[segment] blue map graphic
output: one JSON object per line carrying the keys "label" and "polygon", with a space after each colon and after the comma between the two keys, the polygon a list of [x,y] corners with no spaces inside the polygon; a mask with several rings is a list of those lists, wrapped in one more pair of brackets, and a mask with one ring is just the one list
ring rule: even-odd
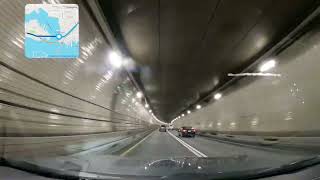
{"label": "blue map graphic", "polygon": [[35,19],[39,25],[46,31],[46,34],[38,34],[34,32],[26,32],[25,45],[25,56],[28,58],[75,58],[79,57],[79,40],[71,42],[67,44],[62,41],[65,38],[72,33],[74,29],[78,28],[78,23],[71,26],[69,30],[65,32],[61,32],[59,20],[60,21],[61,19],[54,17],[50,17],[44,9],[40,8],[36,10],[38,11],[33,11],[29,14],[25,14],[25,24]]}

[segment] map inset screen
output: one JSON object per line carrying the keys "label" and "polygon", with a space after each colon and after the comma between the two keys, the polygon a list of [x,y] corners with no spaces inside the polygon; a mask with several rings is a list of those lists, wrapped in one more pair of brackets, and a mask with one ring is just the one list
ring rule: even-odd
{"label": "map inset screen", "polygon": [[77,58],[79,55],[79,20],[78,5],[74,4],[28,4],[25,8],[25,56],[28,58]]}

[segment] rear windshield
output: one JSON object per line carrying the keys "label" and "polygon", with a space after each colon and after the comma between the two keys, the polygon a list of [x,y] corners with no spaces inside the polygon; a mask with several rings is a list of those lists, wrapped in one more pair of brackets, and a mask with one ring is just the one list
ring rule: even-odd
{"label": "rear windshield", "polygon": [[192,129],[192,127],[181,127],[184,129]]}
{"label": "rear windshield", "polygon": [[161,125],[161,127],[165,127],[165,125]]}

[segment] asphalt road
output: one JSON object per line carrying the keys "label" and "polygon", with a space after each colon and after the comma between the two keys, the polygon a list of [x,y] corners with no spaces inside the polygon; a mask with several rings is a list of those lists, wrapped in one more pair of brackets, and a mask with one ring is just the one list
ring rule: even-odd
{"label": "asphalt road", "polygon": [[145,139],[137,146],[131,150],[126,152],[124,156],[131,157],[144,158],[148,159],[153,158],[157,158],[162,159],[160,158],[177,157],[195,157],[195,155],[181,144],[178,142],[167,133],[165,132],[154,131],[152,134]]}
{"label": "asphalt road", "polygon": [[272,165],[272,166],[279,165],[304,158],[306,157],[306,154],[303,154],[291,151],[287,151],[262,147],[228,144],[230,143],[219,142],[211,138],[197,136],[194,138],[186,138],[178,137],[177,131],[163,132],[155,131],[140,142],[134,147],[127,151],[124,156],[129,157],[148,159],[152,158],[165,158],[194,157],[204,157],[208,158],[223,157],[240,156],[244,156],[252,160],[258,164],[256,165],[261,165],[261,163]]}

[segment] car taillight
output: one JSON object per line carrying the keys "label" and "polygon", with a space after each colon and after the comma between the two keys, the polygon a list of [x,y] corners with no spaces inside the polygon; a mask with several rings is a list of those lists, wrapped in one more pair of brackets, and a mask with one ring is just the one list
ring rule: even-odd
{"label": "car taillight", "polygon": [[197,130],[193,128],[192,127],[192,131],[196,132],[195,131]]}
{"label": "car taillight", "polygon": [[186,132],[186,130],[183,130],[183,132]]}

